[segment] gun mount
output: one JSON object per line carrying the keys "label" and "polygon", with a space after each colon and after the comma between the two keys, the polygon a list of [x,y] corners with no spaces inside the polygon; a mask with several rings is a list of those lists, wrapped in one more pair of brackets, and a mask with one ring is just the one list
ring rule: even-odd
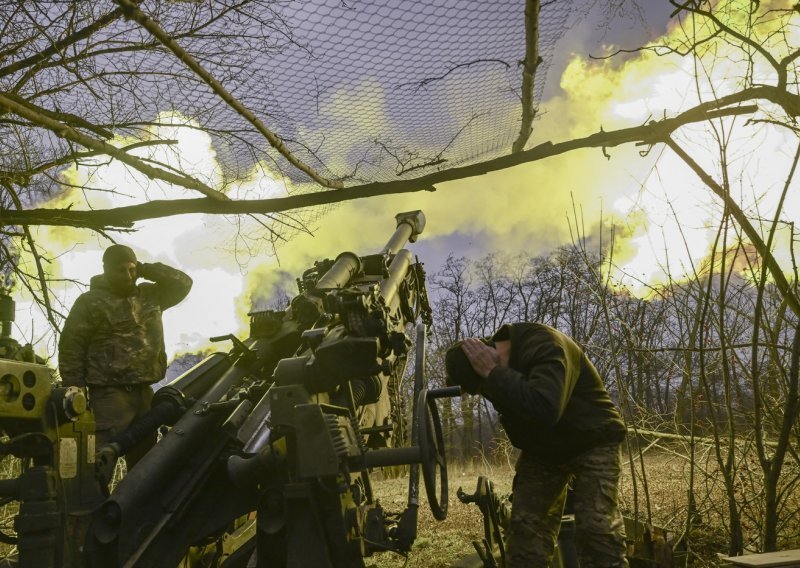
{"label": "gun mount", "polygon": [[10,296],[4,293],[0,292],[0,359],[7,359],[39,363],[44,362],[35,356],[31,344],[22,345],[13,338],[11,331],[12,325],[15,320],[15,302]]}
{"label": "gun mount", "polygon": [[[228,334],[211,340],[232,343],[231,351],[215,353],[155,393],[152,410],[97,453],[103,459],[121,456],[152,430],[168,426],[158,444],[123,478],[108,498],[97,497],[101,482],[87,474],[94,488],[83,501],[59,505],[58,494],[64,474],[65,427],[80,431],[72,457],[79,471],[95,467],[93,422],[88,411],[56,428],[45,407],[68,397],[52,387],[38,394],[37,400],[50,400],[39,407],[37,430],[51,481],[49,538],[64,533],[64,516],[93,511],[82,557],[75,563],[93,566],[222,566],[226,567],[363,566],[365,557],[382,550],[407,554],[416,537],[421,472],[433,516],[442,521],[448,513],[447,467],[436,398],[461,394],[457,389],[427,389],[424,373],[426,327],[432,322],[422,266],[404,246],[423,232],[426,219],[420,210],[397,215],[395,232],[379,252],[365,256],[343,251],[333,260],[318,261],[298,278],[299,293],[284,311],[250,312],[249,337],[243,340]],[[370,476],[377,467],[409,466],[409,498],[403,512],[385,512],[373,492]],[[19,564],[24,568],[66,565],[69,555],[54,544],[43,557],[20,551]],[[3,405],[0,396],[0,427],[12,436],[32,428]],[[412,334],[416,334],[411,403],[401,384],[411,350]],[[3,362],[1,375],[23,376],[34,367],[11,369],[12,362]],[[0,494],[19,497],[17,479],[0,486]],[[14,449],[34,447],[27,439],[12,439]],[[20,542],[35,543],[19,526]]]}

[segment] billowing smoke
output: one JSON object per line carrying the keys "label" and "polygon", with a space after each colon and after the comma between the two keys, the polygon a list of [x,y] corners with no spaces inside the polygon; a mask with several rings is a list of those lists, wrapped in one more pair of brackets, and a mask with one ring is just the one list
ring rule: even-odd
{"label": "billowing smoke", "polygon": [[[427,229],[411,250],[419,255],[429,271],[435,271],[448,253],[475,258],[493,251],[537,255],[576,239],[576,229],[592,244],[609,243],[609,228],[614,226],[615,279],[633,287],[683,278],[703,263],[722,216],[719,202],[684,163],[662,145],[644,148],[630,145],[606,150],[581,150],[499,172],[440,185],[435,191],[358,200],[332,207],[310,228],[312,235],[300,232],[273,252],[274,242],[264,230],[260,239],[244,233],[239,220],[212,215],[188,215],[140,223],[135,232],[117,235],[117,239],[139,251],[142,261],[161,261],[184,269],[196,282],[188,299],[165,314],[166,340],[171,354],[204,349],[210,336],[232,333],[246,334],[246,313],[254,308],[274,308],[297,292],[293,281],[316,260],[334,257],[344,250],[366,255],[380,249],[394,230],[395,213],[421,208],[427,216]],[[643,123],[690,108],[700,100],[696,90],[695,67],[691,58],[663,57],[644,50],[623,59],[589,60],[582,51],[573,55],[560,78],[560,89],[541,105],[531,146],[548,140],[556,142]],[[727,141],[729,162],[741,174],[737,179],[737,196],[748,209],[758,200],[759,212],[767,219],[775,208],[796,143],[787,128],[743,128]],[[108,243],[89,231],[41,227],[34,236],[51,250],[62,251],[51,268],[53,276],[65,279],[55,290],[62,305],[68,308],[81,290],[74,282],[86,282],[99,271],[102,251]],[[63,176],[74,185],[85,183],[108,190],[93,193],[91,207],[133,204],[145,190],[149,199],[187,197],[186,190],[142,180],[114,161],[92,170],[70,168]],[[219,182],[220,172],[209,138],[196,129],[179,129],[159,136],[178,139],[177,147],[163,150],[155,158],[195,174],[211,185]],[[720,155],[706,125],[683,128],[675,138],[712,173]],[[230,188],[233,196],[272,197],[286,194],[287,188],[269,177],[263,164],[246,183]],[[381,89],[380,84],[366,81],[347,90],[329,92],[320,105],[329,113],[340,113],[342,126],[355,124],[347,114],[351,100],[365,89]],[[720,95],[740,88],[733,79],[743,76],[736,60],[719,51],[719,62],[708,78]],[[786,201],[783,219],[800,221],[800,198]],[[55,208],[78,202],[73,189],[47,205]],[[384,108],[372,114],[381,128],[394,129]],[[788,259],[787,234],[778,234],[776,255]],[[682,32],[675,27],[653,44],[665,44]],[[731,121],[720,124],[730,130]]]}

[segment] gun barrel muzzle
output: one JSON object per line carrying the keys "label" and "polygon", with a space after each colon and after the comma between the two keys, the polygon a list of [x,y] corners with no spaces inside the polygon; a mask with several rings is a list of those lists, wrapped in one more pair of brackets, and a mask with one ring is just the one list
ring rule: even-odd
{"label": "gun barrel muzzle", "polygon": [[15,319],[15,301],[9,296],[4,294],[0,294],[0,337],[11,337],[11,325]]}
{"label": "gun barrel muzzle", "polygon": [[425,225],[425,218],[424,213],[420,210],[416,210],[397,214],[395,218],[397,223],[395,232],[380,253],[387,254],[394,254],[404,247],[407,242],[415,242],[418,236],[423,232]]}

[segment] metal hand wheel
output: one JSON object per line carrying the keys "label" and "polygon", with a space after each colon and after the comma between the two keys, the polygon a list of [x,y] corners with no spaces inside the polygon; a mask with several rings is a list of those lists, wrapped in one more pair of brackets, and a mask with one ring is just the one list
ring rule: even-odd
{"label": "metal hand wheel", "polygon": [[[442,428],[435,396],[426,389],[421,389],[417,399],[417,410],[416,415],[419,437],[418,441],[423,479],[429,504],[435,518],[440,521],[446,519],[448,508],[448,480],[445,450]],[[437,488],[437,476],[440,482]]]}

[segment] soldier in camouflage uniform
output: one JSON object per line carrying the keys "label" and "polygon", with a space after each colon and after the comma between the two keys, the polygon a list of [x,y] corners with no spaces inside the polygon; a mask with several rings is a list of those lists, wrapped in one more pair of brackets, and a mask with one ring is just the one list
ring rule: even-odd
{"label": "soldier in camouflage uniform", "polygon": [[625,435],[625,427],[595,368],[574,340],[551,327],[537,323],[503,325],[489,340],[470,338],[451,346],[446,355],[448,384],[458,384],[467,392],[484,395],[500,414],[502,423],[511,442],[522,451],[516,465],[510,526],[507,537],[508,566],[542,568],[550,566],[557,540],[569,484],[572,480],[575,521],[575,543],[582,568],[627,566],[624,524],[618,506],[618,484],[620,473],[620,445]]}
{"label": "soldier in camouflage uniform", "polygon": [[[63,385],[88,388],[89,401],[95,416],[97,431],[96,445],[98,449],[128,427],[135,418],[148,410],[153,396],[151,385],[164,377],[167,365],[162,326],[162,311],[175,305],[184,299],[191,289],[192,279],[185,273],[160,263],[145,264],[138,261],[133,250],[123,245],[112,245],[103,254],[103,274],[92,277],[89,290],[77,298],[67,318],[59,342],[59,369]],[[155,433],[125,455],[127,465],[130,469],[156,441]],[[136,285],[139,278],[152,281]]]}

